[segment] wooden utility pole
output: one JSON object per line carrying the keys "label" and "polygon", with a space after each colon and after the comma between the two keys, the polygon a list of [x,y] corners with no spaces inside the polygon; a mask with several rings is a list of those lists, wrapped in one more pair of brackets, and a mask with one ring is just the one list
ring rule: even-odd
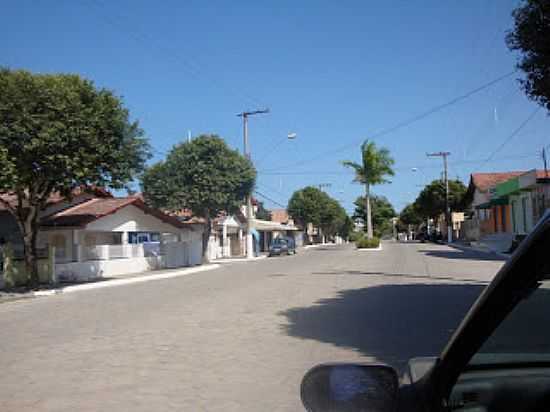
{"label": "wooden utility pole", "polygon": [[[252,200],[250,195],[248,195],[246,201],[246,215],[247,219],[246,232],[246,254],[247,258],[253,258],[254,256],[252,231],[253,227],[252,220],[253,213],[252,212]],[[265,114],[269,113],[269,109],[262,109],[264,110],[259,110],[244,112],[237,114],[238,117],[242,117],[243,121],[243,149],[245,157],[252,162],[249,144],[248,131],[248,117],[259,114]]]}
{"label": "wooden utility pole", "polygon": [[452,153],[449,152],[438,152],[434,153],[427,153],[426,155],[429,157],[443,157],[444,169],[445,195],[445,212],[447,228],[447,239],[448,243],[452,243],[453,240],[452,235],[452,230],[453,232],[451,217],[449,199],[448,169],[447,157]]}

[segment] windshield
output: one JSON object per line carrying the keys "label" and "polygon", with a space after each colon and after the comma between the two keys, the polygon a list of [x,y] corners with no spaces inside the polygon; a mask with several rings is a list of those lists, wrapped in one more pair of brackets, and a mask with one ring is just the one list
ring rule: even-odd
{"label": "windshield", "polygon": [[281,239],[277,238],[278,239],[274,239],[272,243],[272,246],[283,246],[287,244],[287,241],[285,239]]}

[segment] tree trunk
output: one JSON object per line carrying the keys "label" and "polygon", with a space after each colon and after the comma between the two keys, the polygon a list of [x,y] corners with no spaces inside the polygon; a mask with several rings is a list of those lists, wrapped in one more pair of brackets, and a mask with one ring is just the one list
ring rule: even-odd
{"label": "tree trunk", "polygon": [[371,213],[370,192],[370,185],[367,184],[366,187],[365,206],[366,210],[367,222],[366,221],[367,227],[367,238],[372,240],[373,236],[372,218]]}
{"label": "tree trunk", "polygon": [[203,233],[202,243],[203,249],[203,263],[209,263],[209,257],[208,252],[209,241],[212,230],[212,222],[209,216],[206,218],[205,227]]}
{"label": "tree trunk", "polygon": [[17,216],[17,218],[23,240],[24,251],[25,269],[28,276],[30,288],[37,288],[39,284],[39,280],[37,256],[38,219],[38,207],[34,206],[30,206],[25,216]]}

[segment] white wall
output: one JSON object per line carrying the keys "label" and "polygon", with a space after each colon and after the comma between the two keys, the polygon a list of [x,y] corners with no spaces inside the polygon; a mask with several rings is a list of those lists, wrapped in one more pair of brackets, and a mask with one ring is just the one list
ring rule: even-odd
{"label": "white wall", "polygon": [[165,268],[165,259],[163,255],[157,257],[145,257],[126,259],[95,261],[77,262],[61,264],[56,264],[56,275],[58,280],[85,281],[104,277],[114,277],[127,274],[138,273],[153,270]]}
{"label": "white wall", "polygon": [[86,226],[86,230],[95,231],[137,232],[138,231],[149,232],[172,233],[180,233],[181,229],[163,222],[159,219],[151,215],[146,214],[140,209],[132,205],[119,209],[116,213],[106,216],[91,223]]}

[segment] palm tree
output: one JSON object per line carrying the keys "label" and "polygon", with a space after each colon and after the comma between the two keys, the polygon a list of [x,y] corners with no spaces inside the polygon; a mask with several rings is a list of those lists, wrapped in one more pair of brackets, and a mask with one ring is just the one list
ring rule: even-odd
{"label": "palm tree", "polygon": [[370,192],[371,186],[380,184],[389,183],[385,176],[393,176],[394,172],[392,168],[394,161],[388,149],[384,148],[377,149],[375,143],[365,140],[361,146],[361,150],[362,160],[360,164],[352,161],[343,161],[342,163],[345,167],[349,167],[355,171],[355,176],[354,181],[365,185],[365,208],[367,219],[367,236],[370,240],[373,236],[370,197]]}

